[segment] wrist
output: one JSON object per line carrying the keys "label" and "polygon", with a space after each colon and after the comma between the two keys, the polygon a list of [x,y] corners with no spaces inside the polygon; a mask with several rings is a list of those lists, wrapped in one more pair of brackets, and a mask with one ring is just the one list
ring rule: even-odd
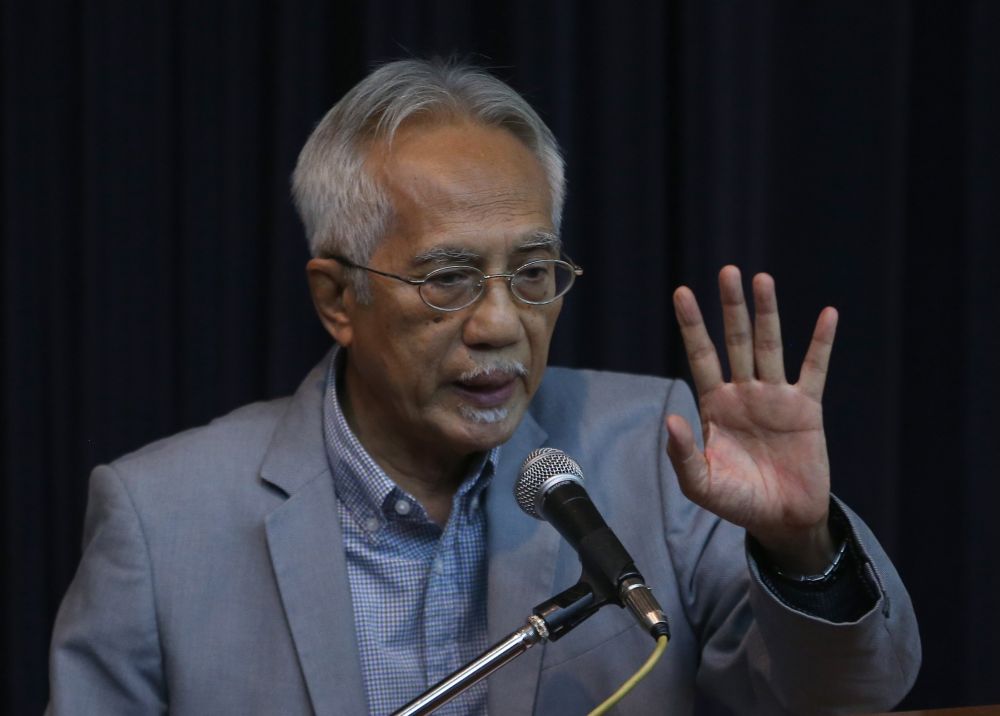
{"label": "wrist", "polygon": [[762,558],[780,574],[801,576],[810,575],[822,575],[835,561],[838,554],[842,555],[844,542],[834,538],[829,525],[828,513],[819,524],[805,530],[791,531],[785,534],[761,537],[751,533],[751,537],[756,541],[760,548]]}

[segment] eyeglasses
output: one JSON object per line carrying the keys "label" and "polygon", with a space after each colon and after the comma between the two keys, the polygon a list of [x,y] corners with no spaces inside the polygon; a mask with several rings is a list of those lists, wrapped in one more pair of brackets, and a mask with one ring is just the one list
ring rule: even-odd
{"label": "eyeglasses", "polygon": [[583,269],[568,261],[553,259],[539,259],[529,261],[510,273],[486,274],[473,266],[448,266],[435,269],[421,279],[414,279],[356,264],[341,256],[331,254],[327,256],[346,266],[362,270],[417,286],[421,298],[425,304],[434,309],[446,312],[458,311],[476,302],[483,293],[486,281],[496,278],[505,278],[512,294],[517,300],[530,305],[543,305],[551,303],[565,295],[569,291],[577,277],[583,275]]}

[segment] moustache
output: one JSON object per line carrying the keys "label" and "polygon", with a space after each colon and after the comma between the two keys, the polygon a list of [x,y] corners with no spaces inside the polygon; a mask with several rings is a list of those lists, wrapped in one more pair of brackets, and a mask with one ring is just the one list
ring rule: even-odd
{"label": "moustache", "polygon": [[460,382],[469,382],[479,379],[499,376],[526,377],[529,372],[522,362],[514,359],[495,358],[478,362],[470,369],[462,373],[459,377]]}

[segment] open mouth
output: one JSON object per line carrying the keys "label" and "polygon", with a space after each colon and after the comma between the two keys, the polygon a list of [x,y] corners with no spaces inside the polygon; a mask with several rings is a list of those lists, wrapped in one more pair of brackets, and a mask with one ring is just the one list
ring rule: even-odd
{"label": "open mouth", "polygon": [[508,402],[513,395],[517,384],[517,377],[506,373],[494,373],[456,381],[453,384],[463,401],[472,407],[484,409],[497,408]]}

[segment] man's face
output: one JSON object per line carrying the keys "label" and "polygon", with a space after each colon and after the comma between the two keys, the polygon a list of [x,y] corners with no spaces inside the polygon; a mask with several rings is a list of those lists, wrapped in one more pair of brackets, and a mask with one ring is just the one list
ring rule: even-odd
{"label": "man's face", "polygon": [[[425,306],[415,286],[369,273],[373,301],[361,306],[348,294],[345,302],[351,323],[345,379],[349,420],[370,452],[391,462],[411,460],[415,455],[448,461],[482,451],[506,441],[513,434],[542,378],[552,334],[562,301],[538,307],[516,301],[505,279],[490,279],[477,303],[447,314]],[[403,127],[389,148],[379,147],[372,152],[368,165],[392,199],[394,223],[368,264],[373,268],[415,279],[446,265],[473,265],[487,274],[509,273],[531,259],[559,257],[541,238],[553,234],[549,188],[542,167],[532,153],[507,130],[463,123]]]}

